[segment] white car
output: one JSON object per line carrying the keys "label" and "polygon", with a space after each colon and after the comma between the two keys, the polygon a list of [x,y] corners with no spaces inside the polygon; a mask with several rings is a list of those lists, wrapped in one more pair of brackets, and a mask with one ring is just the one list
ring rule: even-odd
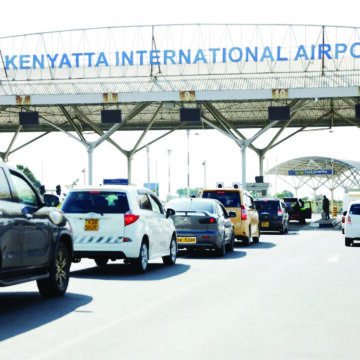
{"label": "white car", "polygon": [[177,238],[175,226],[169,216],[175,214],[175,210],[169,209],[165,212],[161,203],[155,194],[150,190],[133,186],[102,186],[72,190],[68,193],[62,209],[67,215],[73,230],[74,261],[78,261],[82,258],[94,259],[98,266],[104,266],[110,260],[124,259],[134,265],[139,272],[146,272],[149,260],[161,256],[165,265],[175,265],[177,254]]}
{"label": "white car", "polygon": [[345,239],[345,246],[351,246],[352,243],[353,245],[354,240],[359,240],[360,242],[360,201],[355,201],[350,203],[348,210],[345,217],[345,225],[344,229]]}

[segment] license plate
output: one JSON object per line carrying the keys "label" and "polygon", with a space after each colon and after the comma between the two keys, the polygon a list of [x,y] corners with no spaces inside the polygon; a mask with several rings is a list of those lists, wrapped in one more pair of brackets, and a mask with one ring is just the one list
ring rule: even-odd
{"label": "license plate", "polygon": [[84,230],[87,231],[97,231],[99,226],[99,220],[97,219],[85,219],[85,225]]}
{"label": "license plate", "polygon": [[180,243],[196,243],[196,237],[177,237],[177,242]]}
{"label": "license plate", "polygon": [[269,227],[269,222],[262,222],[261,225],[263,227]]}

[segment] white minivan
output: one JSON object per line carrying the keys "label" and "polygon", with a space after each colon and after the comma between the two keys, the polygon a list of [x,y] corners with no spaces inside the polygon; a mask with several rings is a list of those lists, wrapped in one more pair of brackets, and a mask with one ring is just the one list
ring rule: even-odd
{"label": "white minivan", "polygon": [[177,241],[176,230],[170,216],[175,214],[174,210],[169,209],[165,212],[161,202],[153,192],[147,189],[130,186],[116,186],[112,185],[71,190],[62,206],[62,211],[67,215],[73,230],[74,261],[77,262],[84,258],[94,259],[98,266],[104,266],[111,260],[124,259],[134,265],[139,272],[145,272],[150,259],[162,257],[164,264],[169,265],[175,264],[177,255]]}
{"label": "white minivan", "polygon": [[345,246],[350,246],[353,244],[354,240],[359,240],[360,242],[360,200],[356,201],[354,201],[349,204],[348,210],[345,217],[345,225],[344,229],[345,239]]}

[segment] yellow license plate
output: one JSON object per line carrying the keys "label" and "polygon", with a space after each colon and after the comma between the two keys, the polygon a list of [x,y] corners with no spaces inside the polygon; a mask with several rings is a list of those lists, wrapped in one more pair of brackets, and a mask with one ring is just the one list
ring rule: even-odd
{"label": "yellow license plate", "polygon": [[262,222],[261,225],[263,227],[269,227],[269,222]]}
{"label": "yellow license plate", "polygon": [[85,219],[85,225],[84,230],[87,231],[97,231],[99,226],[99,220],[97,219]]}
{"label": "yellow license plate", "polygon": [[196,243],[196,237],[177,237],[177,242],[180,243]]}

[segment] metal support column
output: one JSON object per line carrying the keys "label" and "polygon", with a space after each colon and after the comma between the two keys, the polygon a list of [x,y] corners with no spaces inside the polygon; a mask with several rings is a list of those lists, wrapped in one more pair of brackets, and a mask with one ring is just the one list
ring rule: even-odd
{"label": "metal support column", "polygon": [[88,159],[88,185],[91,186],[93,185],[93,151],[95,147],[94,147],[92,143],[91,143],[87,145]]}
{"label": "metal support column", "polygon": [[242,188],[246,190],[246,151],[247,145],[245,144],[240,147],[241,148],[242,160]]}
{"label": "metal support column", "polygon": [[127,157],[127,163],[128,167],[127,165],[128,179],[128,183],[131,184],[132,180],[131,166],[132,156],[130,153]]}

